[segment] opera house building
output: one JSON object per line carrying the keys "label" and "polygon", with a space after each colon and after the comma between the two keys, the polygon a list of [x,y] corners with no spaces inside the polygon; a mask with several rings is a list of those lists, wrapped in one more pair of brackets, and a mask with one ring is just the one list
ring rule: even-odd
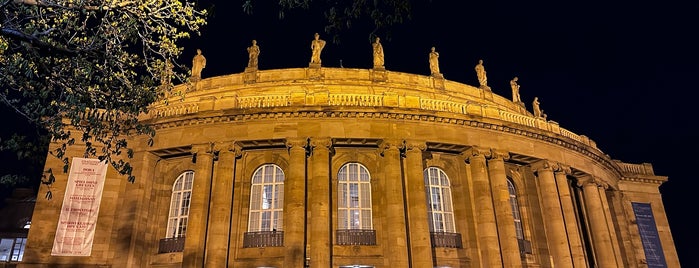
{"label": "opera house building", "polygon": [[[570,131],[514,98],[499,96],[485,85],[473,86],[448,80],[439,74],[421,75],[390,71],[379,66],[371,69],[329,68],[311,63],[309,67],[266,70],[249,67],[242,73],[197,79],[174,88],[187,93],[173,98],[168,104],[158,102],[140,119],[154,126],[157,133],[151,146],[145,137],[129,137],[129,146],[135,150],[131,164],[137,179],[133,184],[113,169],[82,157],[85,148],[69,148],[71,172],[57,172],[51,201],[43,197],[47,186],[40,187],[23,259],[17,267],[165,267],[318,268],[597,267],[679,267],[679,262],[659,190],[668,177],[655,174],[650,163],[625,163],[604,153],[590,137]],[[61,160],[49,155],[46,166],[63,167]]]}

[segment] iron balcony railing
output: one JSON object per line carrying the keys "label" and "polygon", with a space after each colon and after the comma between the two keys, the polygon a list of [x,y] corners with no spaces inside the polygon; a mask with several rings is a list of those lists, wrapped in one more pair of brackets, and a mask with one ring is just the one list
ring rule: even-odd
{"label": "iron balcony railing", "polygon": [[462,248],[462,239],[460,233],[438,232],[431,232],[431,242],[433,247],[458,248]]}
{"label": "iron balcony railing", "polygon": [[244,248],[265,247],[282,247],[284,243],[284,231],[260,231],[258,232],[246,232],[244,235],[243,246]]}
{"label": "iron balcony railing", "polygon": [[359,229],[344,229],[340,230],[336,230],[336,241],[338,245],[376,245],[376,235],[375,230]]}
{"label": "iron balcony railing", "polygon": [[184,252],[183,251],[184,249],[185,237],[177,237],[173,238],[169,238],[161,239],[159,242],[159,248],[158,253]]}

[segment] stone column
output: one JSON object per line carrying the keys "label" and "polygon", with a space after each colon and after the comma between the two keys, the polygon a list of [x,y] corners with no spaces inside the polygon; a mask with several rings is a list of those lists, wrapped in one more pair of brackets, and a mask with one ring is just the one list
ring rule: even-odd
{"label": "stone column", "polygon": [[522,266],[522,264],[516,232],[512,207],[510,203],[510,196],[508,187],[504,161],[510,158],[508,152],[492,149],[491,152],[491,157],[487,162],[493,201],[495,215],[502,257],[503,265],[505,267],[517,268]]}
{"label": "stone column", "polygon": [[599,192],[599,187],[604,186],[599,179],[588,176],[578,178],[578,183],[583,189],[585,207],[588,215],[590,225],[592,241],[597,263],[597,267],[617,267],[617,265],[613,249],[610,238],[610,234],[603,209],[602,201]]}
{"label": "stone column", "polygon": [[332,142],[330,138],[324,137],[322,138],[311,138],[311,145],[312,147],[310,185],[310,198],[309,202],[311,209],[310,240],[310,267],[315,268],[320,268],[331,267],[331,249],[332,251],[331,237],[330,204],[331,192],[330,159]]}
{"label": "stone column", "polygon": [[210,218],[208,225],[208,243],[206,256],[205,267],[225,267],[227,263],[229,247],[228,249],[229,230],[231,222],[231,207],[233,195],[233,186],[235,178],[234,172],[236,163],[236,158],[240,152],[232,142],[225,144],[218,144],[219,150],[219,159],[212,185],[211,207]]}
{"label": "stone column", "polygon": [[570,247],[571,255],[573,261],[574,267],[588,267],[581,240],[579,227],[576,214],[574,207],[570,189],[568,182],[567,175],[571,173],[570,167],[560,164],[558,166],[558,170],[554,173],[563,214],[563,216]]}
{"label": "stone column", "polygon": [[483,258],[480,267],[503,267],[498,238],[496,221],[494,212],[494,208],[487,170],[486,169],[486,156],[490,157],[490,150],[479,148],[474,146],[464,153],[470,164],[473,186],[473,191],[476,208],[476,228]]}
{"label": "stone column", "polygon": [[426,145],[424,141],[406,141],[405,172],[405,181],[406,187],[405,196],[407,203],[407,210],[409,222],[407,223],[408,237],[410,242],[411,258],[410,263],[412,268],[430,268],[434,267],[433,262],[428,216],[426,195],[425,196],[424,170],[422,152],[426,149]]}
{"label": "stone column", "polygon": [[385,176],[385,196],[386,204],[385,231],[388,237],[386,255],[389,261],[386,266],[393,267],[409,267],[408,260],[408,243],[406,235],[405,209],[403,195],[403,187],[400,160],[400,150],[403,146],[401,140],[390,139],[392,140],[384,140],[380,146],[381,153],[383,157],[382,166]]}
{"label": "stone column", "polygon": [[558,189],[556,185],[556,181],[554,176],[553,169],[557,168],[557,164],[546,160],[542,160],[532,165],[532,169],[536,171],[540,189],[542,209],[544,220],[544,225],[548,242],[548,246],[552,256],[554,267],[573,267],[572,259],[564,221],[562,211],[562,207],[560,202]]}
{"label": "stone column", "polygon": [[206,240],[207,222],[209,218],[209,207],[214,155],[214,151],[213,144],[206,144],[202,145],[196,145],[192,146],[192,152],[193,156],[196,160],[194,179],[192,189],[192,194],[188,219],[188,223],[184,248],[182,266],[187,268],[198,267],[204,267],[206,244]]}
{"label": "stone column", "polygon": [[289,162],[288,173],[285,179],[284,186],[284,246],[286,250],[284,261],[284,267],[304,267],[305,257],[305,233],[306,221],[305,216],[306,204],[305,200],[306,188],[306,147],[308,143],[306,138],[293,137],[295,138],[287,138],[287,145],[289,152]]}

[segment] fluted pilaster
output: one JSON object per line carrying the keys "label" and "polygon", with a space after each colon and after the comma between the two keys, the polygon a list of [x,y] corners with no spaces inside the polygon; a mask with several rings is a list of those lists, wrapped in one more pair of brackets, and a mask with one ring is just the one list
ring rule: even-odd
{"label": "fluted pilaster", "polygon": [[387,251],[390,267],[409,267],[408,260],[408,247],[405,217],[405,212],[403,192],[403,185],[400,161],[400,151],[403,147],[402,140],[391,139],[385,140],[380,144],[381,155],[383,156],[382,165],[385,175],[386,220],[390,227],[386,230],[388,237]]}
{"label": "fluted pilaster", "polygon": [[578,185],[582,187],[585,201],[585,207],[588,214],[592,236],[592,241],[597,263],[597,267],[617,267],[616,259],[615,258],[605,214],[600,195],[599,189],[607,186],[600,180],[591,176],[586,176],[584,177],[578,178]]}
{"label": "fluted pilaster", "polygon": [[311,223],[310,226],[311,249],[310,256],[310,267],[315,268],[320,268],[331,267],[331,255],[332,249],[331,240],[330,201],[331,196],[330,173],[330,161],[332,145],[332,139],[325,137],[311,138],[310,144],[312,149],[311,161],[310,190]]}
{"label": "fluted pilaster", "polygon": [[497,229],[491,190],[486,165],[486,157],[490,157],[490,150],[473,146],[464,153],[470,166],[473,184],[473,193],[477,209],[476,213],[477,229],[479,243],[483,257],[481,267],[503,267],[500,251]]}
{"label": "fluted pilaster", "polygon": [[491,158],[487,161],[488,169],[488,173],[490,180],[490,185],[493,197],[493,201],[494,209],[503,264],[504,267],[509,267],[516,268],[522,265],[516,233],[512,208],[510,204],[510,197],[508,187],[504,161],[509,159],[509,153],[501,150],[491,149]]}
{"label": "fluted pilaster", "polygon": [[192,188],[192,192],[186,237],[183,255],[182,267],[192,268],[195,267],[204,267],[205,255],[205,251],[207,246],[206,231],[207,226],[206,222],[209,216],[209,207],[214,155],[214,144],[192,145],[193,159],[196,159],[195,168],[195,174]]}
{"label": "fluted pilaster", "polygon": [[424,141],[406,141],[406,146],[405,161],[406,191],[407,210],[409,222],[407,224],[412,259],[410,261],[412,268],[434,268],[428,219],[427,202],[425,194],[425,186],[423,173],[424,169],[422,153],[426,149],[426,145]]}
{"label": "fluted pilaster", "polygon": [[555,267],[573,267],[572,257],[569,246],[558,189],[553,171],[558,168],[558,164],[546,160],[542,160],[532,165],[532,168],[537,174],[541,196],[541,203],[543,208],[544,224],[546,230],[548,245],[552,256],[553,262]]}
{"label": "fluted pilaster", "polygon": [[293,137],[295,138],[288,138],[286,144],[289,151],[289,162],[288,175],[285,179],[284,186],[284,244],[286,251],[284,259],[284,267],[303,267],[305,260],[305,235],[306,217],[305,213],[306,209],[305,195],[306,191],[306,151],[308,143],[307,138]]}

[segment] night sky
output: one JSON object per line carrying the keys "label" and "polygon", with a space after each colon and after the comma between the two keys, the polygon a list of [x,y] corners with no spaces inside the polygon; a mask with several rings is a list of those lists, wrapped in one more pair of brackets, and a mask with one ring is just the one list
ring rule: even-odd
{"label": "night sky", "polygon": [[[696,132],[691,131],[694,127],[699,74],[699,2],[655,2],[625,1],[621,3],[589,1],[564,2],[506,1],[436,1],[415,5],[412,19],[388,31],[377,31],[385,50],[385,67],[390,71],[429,75],[428,54],[433,45],[440,54],[440,69],[446,79],[476,86],[478,81],[473,67],[483,58],[488,77],[488,83],[495,93],[511,99],[510,80],[516,75],[519,79],[521,98],[530,112],[533,97],[538,97],[543,111],[563,128],[591,138],[603,152],[615,159],[630,163],[652,163],[656,175],[670,178],[660,188],[681,264],[685,267],[699,267],[699,232],[690,219],[698,182],[691,168],[699,166],[699,161],[690,154],[699,151]],[[254,38],[261,49],[259,69],[306,68],[310,59],[310,43],[316,31],[328,42],[322,53],[322,66],[339,67],[368,69],[372,67],[371,28],[364,24],[354,24],[352,29],[342,32],[339,44],[333,43],[330,35],[325,33],[322,12],[288,12],[283,20],[279,20],[276,11],[259,6],[251,15],[243,14],[237,1],[233,3],[215,6],[211,17],[201,36],[193,39],[184,52],[183,61],[188,63],[198,47],[207,58],[207,66],[202,73],[204,77],[243,72],[248,60],[246,49]]]}
{"label": "night sky", "polygon": [[[592,139],[602,151],[614,159],[629,163],[652,163],[656,175],[670,177],[660,188],[682,267],[699,267],[699,232],[692,221],[697,183],[692,168],[699,166],[693,153],[698,151],[698,136],[693,130],[699,75],[699,43],[697,39],[699,24],[699,1],[624,1],[615,3],[596,1],[435,1],[415,5],[412,19],[392,28],[390,34],[384,30],[377,31],[385,50],[385,67],[390,71],[429,75],[428,54],[433,45],[439,53],[440,68],[446,79],[471,85],[478,86],[474,67],[482,58],[488,75],[488,84],[495,94],[511,99],[510,80],[517,75],[519,79],[521,98],[530,112],[533,97],[538,97],[542,108],[550,120],[558,122],[561,127]],[[342,32],[340,43],[333,43],[330,35],[324,32],[325,21],[321,13],[313,10],[288,12],[283,20],[279,19],[275,10],[259,5],[250,16],[242,13],[241,0],[215,5],[201,36],[188,41],[181,62],[189,65],[198,47],[207,58],[207,65],[202,74],[203,78],[242,72],[248,62],[246,49],[255,38],[261,48],[259,70],[308,67],[311,40],[316,32],[328,42],[321,55],[323,67],[367,68],[372,68],[371,27],[358,22],[349,30]]]}

